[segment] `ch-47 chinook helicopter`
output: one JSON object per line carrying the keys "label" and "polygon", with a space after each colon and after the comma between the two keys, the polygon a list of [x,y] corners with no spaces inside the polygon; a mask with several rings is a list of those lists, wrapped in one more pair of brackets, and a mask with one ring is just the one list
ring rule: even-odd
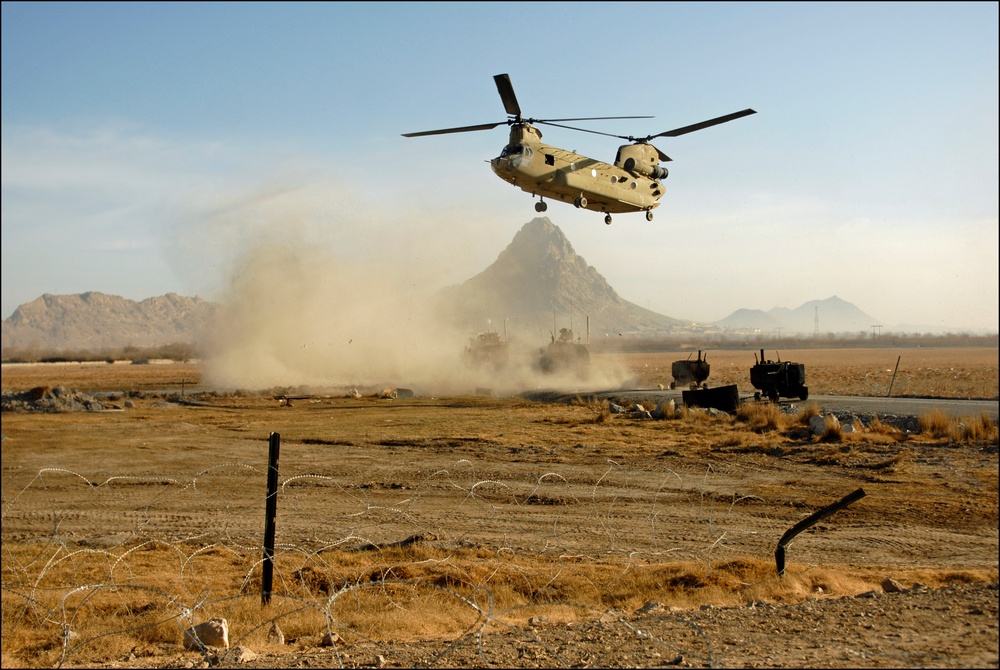
{"label": "ch-47 chinook helicopter", "polygon": [[[605,224],[611,224],[613,213],[646,212],[646,220],[652,220],[653,212],[665,190],[663,183],[669,172],[660,162],[670,162],[671,158],[649,143],[654,138],[679,136],[756,113],[752,108],[698,123],[644,137],[619,135],[563,125],[558,122],[615,119],[653,118],[648,116],[592,117],[557,119],[523,118],[508,73],[493,76],[509,119],[500,122],[403,134],[404,138],[485,130],[505,124],[510,126],[509,141],[498,156],[490,161],[492,169],[500,178],[540,199],[535,205],[536,212],[547,211],[546,198],[571,203],[576,207],[605,213]],[[613,165],[540,142],[543,134],[532,124],[541,124],[624,139],[632,143],[620,146]]]}

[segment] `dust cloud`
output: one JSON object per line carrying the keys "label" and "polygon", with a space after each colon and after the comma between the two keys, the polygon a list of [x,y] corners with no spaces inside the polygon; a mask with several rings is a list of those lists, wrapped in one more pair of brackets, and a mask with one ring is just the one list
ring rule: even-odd
{"label": "dust cloud", "polygon": [[543,373],[539,367],[540,353],[549,342],[538,337],[511,337],[506,366],[471,365],[465,353],[476,333],[454,324],[464,323],[442,304],[439,292],[445,274],[473,235],[420,235],[420,228],[400,226],[407,233],[387,235],[388,226],[339,225],[288,206],[289,200],[280,197],[265,207],[240,208],[206,224],[225,230],[219,239],[226,239],[225,286],[216,300],[223,308],[201,341],[204,384],[220,389],[287,390],[304,393],[340,393],[355,389],[365,395],[389,388],[410,388],[416,395],[509,394],[540,388],[574,390],[611,387],[620,384],[624,374],[617,366],[592,363],[586,376],[571,370],[560,373]]}

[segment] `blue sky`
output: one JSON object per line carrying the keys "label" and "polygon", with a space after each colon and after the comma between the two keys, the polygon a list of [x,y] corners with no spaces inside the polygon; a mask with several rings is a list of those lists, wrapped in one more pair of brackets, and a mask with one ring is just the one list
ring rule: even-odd
{"label": "blue sky", "polygon": [[[546,214],[624,299],[673,317],[709,322],[742,308],[794,307],[837,294],[879,320],[885,329],[903,325],[998,331],[998,5],[994,3],[34,3],[2,3],[2,317],[41,295],[97,291],[139,300],[171,292],[219,300],[238,278],[247,256],[269,245],[299,246],[377,273],[388,263],[427,290],[466,280],[490,264],[534,213],[531,196],[500,181],[486,164],[506,142],[505,126],[491,131],[407,139],[401,133],[506,120],[492,75],[509,72],[523,112],[536,117],[651,115],[656,118],[576,124],[613,134],[648,135],[751,107],[755,115],[656,144],[673,158],[665,196],[650,223],[641,214],[619,215],[606,227],[602,215],[554,203]],[[544,126],[545,141],[600,159],[613,160],[619,140]]]}

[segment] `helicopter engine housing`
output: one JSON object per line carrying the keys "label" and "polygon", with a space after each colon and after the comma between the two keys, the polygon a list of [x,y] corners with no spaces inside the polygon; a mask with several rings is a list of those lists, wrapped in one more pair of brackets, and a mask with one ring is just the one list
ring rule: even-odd
{"label": "helicopter engine housing", "polygon": [[641,174],[656,180],[661,180],[666,179],[669,173],[667,169],[659,165],[655,165],[649,166],[640,164],[633,158],[629,158],[624,161],[623,168],[630,172]]}
{"label": "helicopter engine housing", "polygon": [[647,144],[633,144],[620,147],[615,165],[633,174],[642,175],[655,180],[662,180],[667,178],[668,174],[667,168],[660,166],[658,153],[655,148]]}

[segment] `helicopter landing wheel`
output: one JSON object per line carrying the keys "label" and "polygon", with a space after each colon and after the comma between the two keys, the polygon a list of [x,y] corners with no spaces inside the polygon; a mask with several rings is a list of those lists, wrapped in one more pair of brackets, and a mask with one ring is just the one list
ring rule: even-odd
{"label": "helicopter landing wheel", "polygon": [[588,202],[585,197],[581,196],[574,200],[574,205],[578,208],[586,208]]}
{"label": "helicopter landing wheel", "polygon": [[535,203],[534,207],[535,211],[540,213],[547,211],[547,205],[544,201],[540,201]]}
{"label": "helicopter landing wheel", "polygon": [[612,218],[610,214],[607,214],[604,219],[604,221],[606,225],[610,225],[612,222]]}
{"label": "helicopter landing wheel", "polygon": [[653,219],[653,212],[651,211],[647,211],[645,216],[647,221],[652,221]]}

